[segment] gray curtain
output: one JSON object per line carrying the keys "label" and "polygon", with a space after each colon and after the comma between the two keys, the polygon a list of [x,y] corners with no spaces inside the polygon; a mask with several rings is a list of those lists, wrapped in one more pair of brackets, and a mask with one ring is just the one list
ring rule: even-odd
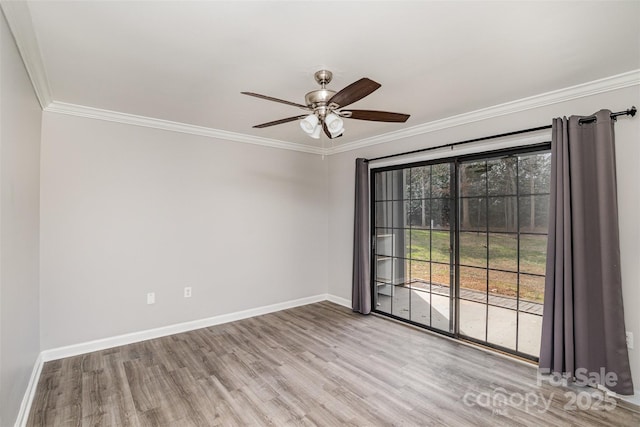
{"label": "gray curtain", "polygon": [[355,185],[355,203],[354,226],[352,302],[352,310],[364,314],[369,314],[371,310],[370,256],[370,240],[369,171],[366,159],[358,158],[356,162]]}
{"label": "gray curtain", "polygon": [[540,361],[539,366],[542,372],[559,373],[569,377],[580,377],[586,371],[600,374],[601,370],[617,375],[616,385],[601,383],[614,392],[625,395],[634,394],[626,345],[621,280],[614,136],[614,123],[608,110],[602,110],[595,114],[596,121],[580,124],[578,116],[554,119],[552,130],[552,164],[549,233]]}

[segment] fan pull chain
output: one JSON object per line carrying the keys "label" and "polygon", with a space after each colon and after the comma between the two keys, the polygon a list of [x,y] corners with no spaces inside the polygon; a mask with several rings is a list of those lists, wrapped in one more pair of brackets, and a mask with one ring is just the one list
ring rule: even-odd
{"label": "fan pull chain", "polygon": [[325,155],[326,151],[325,147],[326,143],[326,136],[322,135],[322,158],[323,162],[325,159]]}

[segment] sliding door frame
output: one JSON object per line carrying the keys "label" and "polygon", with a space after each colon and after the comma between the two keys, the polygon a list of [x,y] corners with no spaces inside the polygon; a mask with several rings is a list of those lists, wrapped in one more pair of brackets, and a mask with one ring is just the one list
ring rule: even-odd
{"label": "sliding door frame", "polygon": [[[372,166],[369,170],[370,194],[370,257],[371,297],[372,311],[378,314],[434,332],[453,338],[474,343],[506,353],[537,362],[539,358],[491,343],[460,334],[460,211],[459,168],[461,163],[476,160],[513,155],[517,155],[551,150],[551,141],[537,144],[452,156],[446,156],[439,158],[391,165],[377,168]],[[450,186],[453,193],[450,197],[455,218],[450,218],[450,277],[452,281],[450,285],[450,332],[446,331],[389,313],[376,309],[376,269],[375,254],[376,226],[375,217],[376,189],[374,175],[382,172],[428,166],[446,163],[454,166],[451,171]]]}

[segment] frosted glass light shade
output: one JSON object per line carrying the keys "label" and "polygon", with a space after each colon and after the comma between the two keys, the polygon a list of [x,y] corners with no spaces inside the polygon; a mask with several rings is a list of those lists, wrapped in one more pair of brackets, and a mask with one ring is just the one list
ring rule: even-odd
{"label": "frosted glass light shade", "polygon": [[330,133],[334,137],[341,135],[344,131],[343,124],[343,120],[333,113],[331,113],[325,118],[325,122]]}
{"label": "frosted glass light shade", "polygon": [[304,119],[300,121],[300,125],[303,131],[308,134],[311,135],[319,128],[318,123],[318,118],[315,114],[311,114]]}
{"label": "frosted glass light shade", "polygon": [[322,127],[318,125],[311,134],[309,134],[310,137],[314,139],[319,139],[322,128]]}

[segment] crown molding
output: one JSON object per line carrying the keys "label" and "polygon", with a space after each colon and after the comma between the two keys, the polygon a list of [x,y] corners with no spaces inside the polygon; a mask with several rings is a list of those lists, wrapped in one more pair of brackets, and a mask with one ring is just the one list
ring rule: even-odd
{"label": "crown molding", "polygon": [[324,150],[320,147],[308,146],[301,144],[238,133],[194,125],[136,115],[101,109],[68,103],[53,101],[43,111],[120,123],[200,136],[238,142],[315,154],[324,154]]}
{"label": "crown molding", "polygon": [[40,50],[27,3],[23,1],[7,0],[0,0],[0,6],[4,13],[40,104],[44,111],[77,116],[177,132],[250,144],[290,150],[314,154],[324,154],[325,150],[319,147],[309,146],[301,144],[249,135],[193,125],[90,107],[54,101],[51,92]]}
{"label": "crown molding", "polygon": [[0,7],[4,13],[23,60],[38,99],[44,111],[122,123],[202,136],[321,155],[331,155],[406,138],[541,107],[640,84],[640,69],[561,89],[457,115],[421,124],[401,130],[330,147],[325,149],[286,141],[277,140],[182,123],[55,101],[53,99],[27,2],[11,0],[0,0]]}
{"label": "crown molding", "polygon": [[49,83],[46,74],[36,34],[34,30],[30,12],[27,3],[23,1],[0,0],[0,7],[4,13],[6,19],[19,51],[37,97],[41,106],[43,109],[51,103],[53,99]]}
{"label": "crown molding", "polygon": [[640,85],[640,69],[581,84],[461,114],[396,131],[324,149],[317,147],[222,130],[107,110],[55,101],[44,107],[44,111],[127,124],[232,141],[315,154],[331,155],[349,151],[454,127],[528,110],[568,101],[575,99],[637,85]]}
{"label": "crown molding", "polygon": [[600,93],[607,92],[640,84],[640,68],[628,72],[577,85],[489,107],[414,126],[404,129],[332,147],[326,150],[326,155],[331,155],[419,135],[480,121],[563,102]]}

